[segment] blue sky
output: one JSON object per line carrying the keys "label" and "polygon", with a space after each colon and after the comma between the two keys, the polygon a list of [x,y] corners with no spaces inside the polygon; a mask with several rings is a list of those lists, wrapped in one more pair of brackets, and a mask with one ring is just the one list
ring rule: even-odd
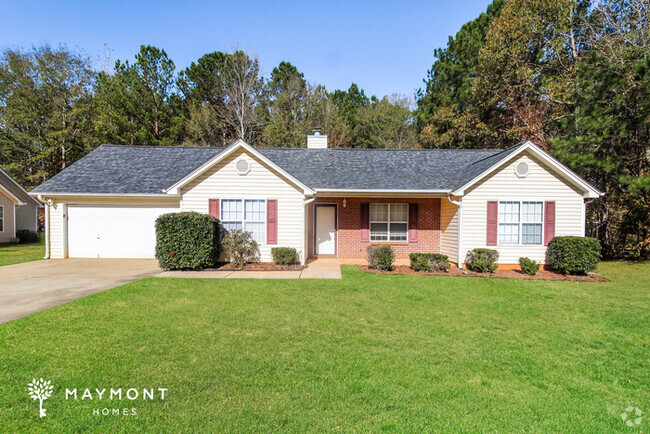
{"label": "blue sky", "polygon": [[206,53],[213,51],[229,51],[236,47],[246,49],[258,56],[266,77],[281,60],[289,61],[298,67],[308,81],[325,85],[328,90],[345,89],[354,81],[369,94],[383,95],[397,93],[409,96],[419,87],[433,61],[433,49],[446,45],[448,36],[456,33],[462,24],[476,17],[487,8],[490,0],[424,1],[324,1],[320,2],[280,1],[91,1],[62,1],[0,0],[3,16],[0,23],[0,47],[29,47],[46,43],[80,49],[101,68],[105,63],[105,46],[110,47],[111,67],[116,59],[132,60],[141,44],[151,44],[165,49],[180,70]]}

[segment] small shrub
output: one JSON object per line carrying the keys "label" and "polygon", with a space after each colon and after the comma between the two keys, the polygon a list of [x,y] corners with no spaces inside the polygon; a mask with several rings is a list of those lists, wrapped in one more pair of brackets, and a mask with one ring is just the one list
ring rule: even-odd
{"label": "small shrub", "polygon": [[159,216],[155,223],[156,235],[156,244],[155,255],[159,262],[160,267],[164,269],[202,269],[214,266],[221,251],[220,238],[220,221],[213,216],[192,212],[170,213]]}
{"label": "small shrub", "polygon": [[259,261],[259,246],[257,242],[252,239],[252,233],[239,229],[228,232],[222,240],[222,244],[225,252],[226,258],[231,264],[232,268],[243,268],[247,263]]}
{"label": "small shrub", "polygon": [[547,260],[553,269],[562,273],[571,275],[586,274],[595,270],[601,255],[601,246],[599,240],[587,237],[569,236],[559,236],[553,238],[549,244],[547,252]]}
{"label": "small shrub", "polygon": [[40,241],[39,235],[36,231],[24,230],[16,230],[16,242],[20,244],[31,243]]}
{"label": "small shrub", "polygon": [[483,273],[493,273],[498,267],[497,261],[499,257],[498,251],[490,249],[479,248],[468,251],[465,261],[471,270]]}
{"label": "small shrub", "polygon": [[394,251],[392,247],[388,245],[370,245],[367,250],[367,259],[369,268],[373,268],[385,271],[391,270],[395,260],[395,256]]}
{"label": "small shrub", "polygon": [[291,265],[296,262],[297,252],[295,248],[285,247],[279,247],[275,248],[271,248],[271,252],[274,263],[280,265]]}
{"label": "small shrub", "polygon": [[532,276],[536,274],[539,270],[540,266],[537,262],[526,257],[521,257],[519,260],[519,264],[521,269],[524,273]]}
{"label": "small shrub", "polygon": [[424,271],[447,272],[450,268],[450,263],[447,255],[431,253],[413,253],[409,255],[409,257],[411,263],[410,267],[415,271]]}
{"label": "small shrub", "polygon": [[410,268],[415,271],[430,271],[431,269],[429,263],[429,259],[427,254],[423,253],[412,253],[409,255],[410,263]]}

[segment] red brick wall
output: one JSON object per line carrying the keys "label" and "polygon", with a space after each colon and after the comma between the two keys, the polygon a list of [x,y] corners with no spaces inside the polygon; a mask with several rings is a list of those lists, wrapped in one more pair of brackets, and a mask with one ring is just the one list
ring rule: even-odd
{"label": "red brick wall", "polygon": [[318,198],[309,205],[307,210],[308,254],[312,258],[314,254],[314,204],[334,203],[338,205],[337,209],[338,213],[338,257],[342,259],[365,259],[367,246],[371,243],[363,243],[359,240],[361,236],[360,225],[360,213],[361,203],[418,203],[418,243],[398,242],[372,242],[372,244],[389,244],[394,248],[397,259],[408,259],[408,254],[415,252],[440,253],[441,209],[441,198],[394,198],[390,199],[374,198],[346,198],[347,202],[345,209],[342,204],[344,198]]}

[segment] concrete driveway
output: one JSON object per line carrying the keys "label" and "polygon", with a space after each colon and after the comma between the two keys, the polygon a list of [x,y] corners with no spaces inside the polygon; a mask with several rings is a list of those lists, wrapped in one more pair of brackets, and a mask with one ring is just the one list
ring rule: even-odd
{"label": "concrete driveway", "polygon": [[116,259],[68,259],[64,260],[43,260],[0,267],[0,324],[111,288],[156,274],[161,271],[156,260]]}

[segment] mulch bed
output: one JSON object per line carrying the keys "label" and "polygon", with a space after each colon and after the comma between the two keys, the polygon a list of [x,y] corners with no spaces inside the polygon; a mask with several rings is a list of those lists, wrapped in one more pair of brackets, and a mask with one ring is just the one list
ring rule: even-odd
{"label": "mulch bed", "polygon": [[566,281],[605,282],[610,280],[595,274],[591,274],[583,276],[575,276],[559,274],[552,271],[540,269],[536,275],[532,276],[526,274],[519,270],[497,270],[493,273],[479,273],[465,270],[461,272],[458,267],[452,266],[449,272],[436,272],[414,271],[410,267],[403,265],[394,266],[392,271],[382,271],[375,269],[371,269],[366,265],[359,265],[361,271],[374,274],[403,275],[436,276],[478,277],[489,278],[521,279],[524,280],[543,280]]}
{"label": "mulch bed", "polygon": [[302,270],[304,267],[298,264],[286,266],[284,265],[278,265],[274,263],[262,262],[256,262],[254,263],[249,263],[244,266],[244,268],[232,268],[232,265],[229,263],[225,263],[221,264],[216,268],[210,270],[231,271],[235,270],[240,271],[289,271]]}

